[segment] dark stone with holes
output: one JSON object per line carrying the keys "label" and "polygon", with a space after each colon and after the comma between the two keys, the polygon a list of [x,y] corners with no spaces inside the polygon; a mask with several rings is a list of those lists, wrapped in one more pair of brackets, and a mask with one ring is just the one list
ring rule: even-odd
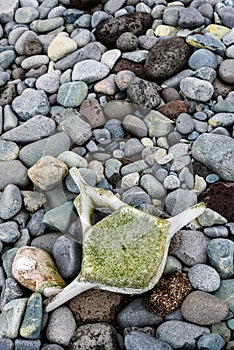
{"label": "dark stone with holes", "polygon": [[193,169],[194,176],[195,175],[197,175],[201,177],[206,178],[206,176],[212,173],[213,172],[206,167],[206,166],[199,162],[195,161],[192,163]]}
{"label": "dark stone with holes", "polygon": [[86,10],[87,8],[91,8],[101,3],[103,1],[101,0],[70,0],[70,6],[77,9]]}
{"label": "dark stone with holes", "polygon": [[157,91],[157,84],[154,82],[150,82],[137,77],[133,79],[132,79],[127,89],[127,94],[131,101],[131,102],[136,103],[148,108],[155,108],[159,106],[161,102],[161,99]]}
{"label": "dark stone with holes", "polygon": [[126,59],[119,59],[112,70],[112,73],[116,74],[121,71],[124,70],[128,70],[132,72],[137,76],[140,78],[144,79],[148,79],[147,78],[144,72],[144,65],[141,63],[134,62]]}
{"label": "dark stone with holes", "polygon": [[209,188],[199,196],[199,202],[204,202],[208,208],[209,208],[217,212],[223,216],[229,221],[234,221],[234,204],[233,200],[234,196],[234,182],[230,182],[226,183],[222,182],[218,182],[209,186]]}
{"label": "dark stone with holes", "polygon": [[147,76],[151,79],[162,79],[170,77],[180,71],[185,67],[192,52],[190,46],[185,42],[183,38],[176,37],[164,40],[156,44],[151,50],[146,60],[144,69]]}
{"label": "dark stone with holes", "polygon": [[11,103],[16,96],[16,89],[14,84],[10,84],[7,86],[0,90],[0,106],[4,107],[6,105]]}
{"label": "dark stone with holes", "polygon": [[30,56],[37,55],[41,54],[43,50],[43,48],[42,44],[39,39],[35,38],[31,38],[33,39],[28,40],[25,45],[24,48],[24,52],[26,56]]}
{"label": "dark stone with holes", "polygon": [[129,13],[125,15],[102,22],[98,25],[96,30],[95,35],[98,41],[99,41],[109,48],[115,48],[116,42],[120,35],[126,32],[130,32],[137,36],[143,35],[151,25],[152,21],[152,18],[150,14],[142,12],[136,12],[134,13]]}

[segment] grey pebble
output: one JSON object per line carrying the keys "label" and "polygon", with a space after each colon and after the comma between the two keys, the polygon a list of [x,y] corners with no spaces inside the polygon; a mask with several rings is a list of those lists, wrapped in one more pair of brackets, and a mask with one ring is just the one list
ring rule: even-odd
{"label": "grey pebble", "polygon": [[185,113],[181,113],[176,119],[176,125],[177,131],[181,133],[182,134],[187,134],[191,133],[194,129],[194,123],[193,119],[189,114]]}
{"label": "grey pebble", "polygon": [[199,350],[204,349],[204,348],[208,350],[220,350],[224,347],[225,343],[225,342],[224,338],[220,335],[215,333],[210,333],[212,334],[206,334],[201,336],[198,340],[197,346]]}
{"label": "grey pebble", "polygon": [[196,132],[200,134],[201,133],[206,133],[208,130],[208,123],[204,121],[196,120],[194,118],[194,129]]}
{"label": "grey pebble", "polygon": [[143,171],[148,168],[148,167],[147,163],[143,160],[139,160],[129,164],[125,165],[121,168],[121,173],[123,176],[134,172],[139,172],[139,173]]}
{"label": "grey pebble", "polygon": [[142,188],[137,186],[133,186],[133,187],[125,191],[122,195],[122,200],[129,205],[136,207],[140,206],[140,205],[148,203],[148,204],[151,203],[150,195],[145,192]]}
{"label": "grey pebble", "polygon": [[72,217],[76,215],[73,212],[73,204],[70,200],[54,208],[47,211],[44,215],[42,222],[46,225],[50,227],[56,228],[58,230],[64,233],[67,229],[71,221]]}
{"label": "grey pebble", "polygon": [[40,68],[41,66],[46,65],[49,63],[49,59],[47,55],[35,55],[33,56],[24,58],[22,62],[21,61],[21,66],[23,69],[27,69],[27,70]]}
{"label": "grey pebble", "polygon": [[124,150],[125,157],[130,158],[136,156],[136,155],[141,153],[144,148],[143,144],[136,138],[132,138],[128,140],[127,141],[125,145]]}
{"label": "grey pebble", "polygon": [[123,126],[125,130],[129,132],[133,135],[140,138],[145,137],[146,137],[148,133],[148,129],[144,121],[137,117],[133,115],[128,115],[124,118],[123,122]]}
{"label": "grey pebble", "polygon": [[122,125],[121,121],[117,119],[112,118],[106,122],[104,126],[105,128],[109,130],[113,140],[120,139],[125,137],[125,132]]}
{"label": "grey pebble", "polygon": [[77,243],[69,238],[69,237],[62,235],[55,242],[53,246],[52,252],[53,254],[54,260],[61,276],[66,279],[67,278],[74,278],[79,272],[81,264],[81,246]]}
{"label": "grey pebble", "polygon": [[51,256],[52,254],[52,252],[53,246],[55,242],[61,235],[61,233],[57,232],[53,232],[51,233],[47,233],[32,239],[31,243],[31,247],[32,246],[46,250]]}
{"label": "grey pebble", "polygon": [[25,338],[28,339],[35,340],[40,338],[41,327],[42,325],[43,310],[42,297],[40,293],[36,292],[36,293],[31,294],[27,302],[27,304],[23,320],[20,329],[20,335]]}
{"label": "grey pebble", "polygon": [[73,69],[72,78],[73,81],[77,80],[81,80],[87,83],[91,83],[100,80],[104,78],[108,75],[110,70],[108,66],[93,59],[88,59],[90,60],[79,61],[81,62],[76,63]]}
{"label": "grey pebble", "polygon": [[20,237],[21,234],[20,233],[17,223],[14,221],[9,221],[1,223],[0,224],[0,238],[2,242],[7,243],[13,243],[17,241]]}
{"label": "grey pebble", "polygon": [[196,349],[196,339],[200,337],[201,335],[205,334],[209,334],[210,332],[209,328],[192,324],[187,322],[174,320],[170,320],[165,322],[158,327],[156,331],[156,336],[157,338],[166,342],[171,345],[173,349],[178,348],[182,348],[185,346],[192,350],[192,349]]}
{"label": "grey pebble", "polygon": [[43,218],[45,214],[45,209],[41,209],[33,213],[33,214],[27,224],[27,229],[29,230],[30,236],[35,237],[39,236],[44,234],[45,226],[42,222]]}
{"label": "grey pebble", "polygon": [[187,77],[192,77],[194,75],[194,71],[190,69],[186,69],[167,79],[168,80],[163,81],[163,85],[165,85],[165,86],[177,89],[180,87],[180,84],[183,79]]}
{"label": "grey pebble", "polygon": [[76,322],[73,315],[71,311],[68,307],[64,306],[61,306],[52,312],[47,326],[46,335],[49,341],[53,343],[54,342],[55,342],[61,345],[67,346],[69,343],[76,329]]}
{"label": "grey pebble", "polygon": [[21,208],[22,204],[22,199],[20,191],[17,186],[9,184],[5,188],[1,197],[0,204],[0,216],[2,219],[7,220],[11,218],[19,212]]}
{"label": "grey pebble", "polygon": [[211,240],[207,246],[207,254],[209,258],[211,265],[212,266],[216,269],[219,274],[221,278],[227,278],[232,276],[234,272],[233,258],[234,254],[234,244],[231,240],[222,238],[218,238]]}
{"label": "grey pebble", "polygon": [[18,157],[19,149],[18,145],[15,143],[10,141],[0,140],[0,161],[14,160],[15,159]]}
{"label": "grey pebble", "polygon": [[0,350],[13,350],[14,348],[14,343],[11,339],[3,338],[1,339],[0,340]]}
{"label": "grey pebble", "polygon": [[217,76],[217,72],[213,68],[207,67],[201,67],[195,71],[195,73],[194,77],[198,78],[202,80],[209,81],[207,82],[213,83],[215,79]]}
{"label": "grey pebble", "polygon": [[120,173],[120,169],[122,165],[122,163],[117,159],[110,158],[112,159],[108,159],[105,164],[105,176],[109,179],[116,174],[118,174]]}
{"label": "grey pebble", "polygon": [[15,13],[15,21],[18,23],[22,24],[26,24],[30,23],[34,20],[38,18],[39,14],[37,9],[33,7],[20,7],[22,8],[18,8]]}
{"label": "grey pebble", "polygon": [[221,226],[221,225],[219,226],[205,227],[203,232],[204,232],[205,235],[211,238],[227,238],[228,236],[228,230],[225,226]]}
{"label": "grey pebble", "polygon": [[203,291],[211,293],[215,291],[219,288],[220,284],[220,277],[217,271],[212,267],[208,265],[204,264],[195,264],[189,269],[188,276],[190,282],[193,288]]}
{"label": "grey pebble", "polygon": [[180,213],[184,210],[196,204],[197,202],[197,196],[192,192],[187,190],[179,189],[178,189],[168,194],[165,201],[167,214],[168,213],[170,216],[174,216]]}
{"label": "grey pebble", "polygon": [[207,246],[210,241],[211,240],[202,233],[203,232],[197,231],[192,231],[182,230],[180,231],[181,237],[181,239],[179,247],[174,250],[171,254],[181,261],[183,263],[188,266],[193,266],[193,265],[201,263],[202,264],[206,264],[208,260],[207,258],[207,254],[206,250]]}
{"label": "grey pebble", "polygon": [[12,300],[23,297],[23,292],[20,286],[16,280],[12,278],[7,278],[5,281],[3,288],[1,292],[0,303],[0,305],[1,311],[5,305],[6,304]]}
{"label": "grey pebble", "polygon": [[25,309],[27,301],[27,298],[18,298],[14,300],[12,300],[5,305],[0,316],[0,337],[2,338],[6,338],[15,339],[18,335],[18,333]]}
{"label": "grey pebble", "polygon": [[87,160],[78,154],[72,151],[65,151],[61,153],[60,153],[58,157],[56,158],[65,163],[66,163],[69,168],[74,167],[82,168],[86,168],[88,165]]}
{"label": "grey pebble", "polygon": [[182,79],[180,83],[180,88],[182,92],[187,98],[192,99],[199,102],[206,102],[210,100],[214,92],[214,89],[211,83],[207,81],[192,77],[187,77],[183,79]]}
{"label": "grey pebble", "polygon": [[224,113],[218,113],[214,115],[214,116],[209,119],[209,123],[211,126],[218,127],[216,126],[227,127],[232,126],[234,123],[234,113],[226,113],[222,112]]}
{"label": "grey pebble", "polygon": [[137,327],[152,326],[160,324],[162,320],[162,317],[156,315],[148,311],[144,306],[144,300],[141,298],[137,298],[120,311],[117,318],[119,324],[121,328],[130,327]]}
{"label": "grey pebble", "polygon": [[40,349],[43,350],[63,350],[65,349],[61,346],[57,344],[49,344],[44,346]]}
{"label": "grey pebble", "polygon": [[5,50],[7,51],[0,52],[0,67],[5,70],[6,69],[13,63],[16,57],[16,55],[14,51],[10,50]]}
{"label": "grey pebble", "polygon": [[16,339],[15,342],[15,350],[40,350],[41,345],[41,341],[39,339],[37,340],[32,340],[20,339]]}
{"label": "grey pebble", "polygon": [[30,237],[29,233],[27,229],[23,228],[24,229],[20,229],[21,236],[20,237],[14,244],[15,249],[16,248],[20,248],[22,247],[30,244]]}
{"label": "grey pebble", "polygon": [[227,279],[223,280],[222,278],[220,285],[220,287],[214,294],[215,296],[223,300],[228,303],[230,311],[234,312],[234,299],[233,295],[234,289],[234,280],[232,279]]}
{"label": "grey pebble", "polygon": [[41,76],[36,80],[36,84],[35,85],[38,90],[43,90],[47,93],[52,94],[50,93],[55,93],[59,89],[61,73],[59,70],[55,70],[50,72],[49,72]]}
{"label": "grey pebble", "polygon": [[88,87],[84,81],[79,81],[77,82],[69,82],[62,85],[60,87],[58,91],[57,98],[57,102],[61,105],[69,108],[76,107],[80,106],[87,96],[88,91]]}
{"label": "grey pebble", "polygon": [[155,338],[149,335],[145,334],[140,331],[134,331],[125,336],[125,341],[124,339],[126,349],[129,350],[141,350],[145,348],[145,349],[150,350],[172,350],[172,347],[167,343],[161,340]]}
{"label": "grey pebble", "polygon": [[140,182],[141,187],[149,194],[151,198],[159,199],[165,196],[166,192],[162,184],[153,176],[149,174],[146,174],[141,177]]}
{"label": "grey pebble", "polygon": [[2,253],[1,259],[2,257],[2,265],[6,274],[6,275],[8,278],[12,277],[13,279],[12,271],[12,267],[13,261],[18,250],[18,248],[11,248]]}
{"label": "grey pebble", "polygon": [[[169,175],[165,177],[163,181],[163,186],[167,189],[172,190],[176,189],[180,187],[180,181],[178,177],[174,175]],[[158,171],[160,171],[159,169]]]}
{"label": "grey pebble", "polygon": [[207,49],[198,49],[190,56],[188,64],[189,64],[190,68],[196,70],[203,67],[209,67],[215,69],[217,69],[218,63],[216,55],[211,51]]}

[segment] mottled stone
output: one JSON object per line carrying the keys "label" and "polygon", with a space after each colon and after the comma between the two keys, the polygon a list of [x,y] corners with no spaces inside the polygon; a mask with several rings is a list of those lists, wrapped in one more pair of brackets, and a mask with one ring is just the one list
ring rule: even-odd
{"label": "mottled stone", "polygon": [[123,52],[127,51],[127,52],[135,50],[138,46],[138,40],[136,35],[135,35],[131,32],[126,32],[122,34],[121,34],[117,40],[116,43],[117,48]]}
{"label": "mottled stone", "polygon": [[158,79],[164,79],[169,77],[175,74],[184,68],[186,65],[191,52],[190,46],[185,43],[184,39],[180,38],[173,38],[164,40],[156,44],[150,51],[146,61],[144,69],[147,76],[153,80]]}
{"label": "mottled stone", "polygon": [[188,321],[194,323],[198,325],[211,325],[218,322],[222,321],[227,316],[229,309],[228,304],[211,294],[201,291],[194,291],[186,297],[187,298],[183,301],[181,309],[183,317]]}
{"label": "mottled stone", "polygon": [[65,283],[59,274],[49,254],[43,250],[35,247],[24,246],[18,250],[13,262],[12,269],[12,273],[15,279],[22,285],[27,288],[36,292],[44,293],[44,295],[49,296],[52,291],[52,293],[59,290],[65,286]]}
{"label": "mottled stone", "polygon": [[152,137],[159,137],[168,135],[168,134],[174,130],[174,125],[172,121],[161,113],[157,111],[152,110],[144,119],[144,121],[148,127],[149,131],[149,136]]}
{"label": "mottled stone", "polygon": [[196,264],[190,268],[188,274],[189,280],[193,288],[206,292],[213,292],[215,291],[219,288],[220,284],[220,277],[217,271],[212,267],[208,265],[204,264]]}
{"label": "mottled stone", "polygon": [[147,78],[144,72],[144,66],[142,63],[130,61],[130,60],[120,58],[114,66],[112,70],[112,72],[116,74],[122,71],[129,71],[133,73],[137,76],[142,79],[147,79]]}
{"label": "mottled stone", "polygon": [[182,8],[179,13],[179,16],[178,25],[183,28],[194,28],[198,27],[202,25],[204,21],[204,19],[202,15],[197,9],[193,7],[188,7],[190,8]]}
{"label": "mottled stone", "polygon": [[86,83],[83,81],[79,81],[75,82],[71,82],[67,83],[61,85],[58,91],[57,100],[58,103],[63,106],[68,108],[77,107],[84,101],[87,96],[88,91],[88,87]]}
{"label": "mottled stone", "polygon": [[97,99],[91,98],[90,98],[83,101],[80,107],[80,113],[90,124],[92,128],[96,128],[101,127],[105,124],[105,118],[101,107]]}
{"label": "mottled stone", "polygon": [[218,39],[214,36],[198,34],[194,34],[192,35],[188,35],[186,38],[186,42],[190,44],[192,46],[196,46],[194,47],[208,49],[214,52],[215,53],[223,55],[226,49],[224,44]]}
{"label": "mottled stone", "polygon": [[28,298],[25,314],[20,329],[20,334],[23,338],[32,339],[36,339],[40,338],[41,327],[42,323],[42,298],[40,293],[34,293]]}
{"label": "mottled stone", "polygon": [[107,65],[97,61],[93,59],[87,59],[89,60],[84,60],[77,63],[75,65],[73,69],[72,78],[73,81],[78,80],[80,80],[87,83],[91,83],[102,79],[106,77],[110,71],[110,69]]}
{"label": "mottled stone", "polygon": [[186,113],[188,109],[189,105],[186,102],[178,100],[173,100],[175,101],[170,101],[158,108],[157,110],[161,113],[169,118],[174,118],[178,117],[181,113]]}
{"label": "mottled stone", "polygon": [[222,238],[215,238],[217,239],[212,239],[207,246],[207,254],[209,258],[211,266],[213,266],[219,274],[221,278],[227,278],[232,276],[234,272],[233,258],[234,252],[234,244],[231,240]]}
{"label": "mottled stone", "polygon": [[148,108],[153,108],[157,107],[160,103],[161,99],[157,91],[157,84],[153,82],[149,82],[145,80],[136,77],[131,80],[128,86],[127,90],[127,94],[130,99],[133,103],[136,103]]}
{"label": "mottled stone", "polygon": [[234,82],[234,72],[233,74],[234,68],[234,59],[225,59],[220,65],[218,70],[220,78],[226,83],[231,84],[233,84]]}
{"label": "mottled stone", "polygon": [[67,175],[68,171],[66,164],[53,157],[49,156],[44,156],[32,167],[28,170],[28,175],[35,185],[42,189],[43,190],[48,190],[52,188],[56,185],[61,182],[63,178]]}
{"label": "mottled stone", "polygon": [[215,296],[221,299],[226,302],[229,306],[230,311],[234,312],[234,280],[232,279],[228,279],[224,280],[221,280],[220,288],[214,293]]}
{"label": "mottled stone", "polygon": [[207,102],[212,96],[214,91],[211,83],[197,78],[192,77],[188,77],[181,80],[180,86],[181,92],[187,97],[196,101],[203,102]]}
{"label": "mottled stone", "polygon": [[50,94],[57,92],[58,88],[59,89],[61,73],[59,70],[54,70],[52,71],[42,75],[37,79],[36,84],[36,88],[40,90],[41,89]]}
{"label": "mottled stone", "polygon": [[[220,335],[215,333],[210,333],[212,334],[202,335],[199,339],[197,345],[198,349],[200,350],[205,348],[209,350],[220,350],[224,347],[225,343],[225,340]],[[228,350],[228,348],[226,349]]]}
{"label": "mottled stone", "polygon": [[[19,284],[12,278],[7,278],[4,283],[1,293],[0,303],[1,307],[1,311],[5,305],[12,300],[14,300],[23,297],[23,292]],[[0,348],[1,350],[1,345]]]}
{"label": "mottled stone", "polygon": [[12,184],[8,184],[5,188],[1,196],[0,203],[0,218],[7,220],[11,218],[19,212],[21,208],[22,204],[22,199],[20,191],[18,187]]}
{"label": "mottled stone", "polygon": [[139,331],[135,330],[126,335],[124,341],[126,349],[127,350],[141,350],[145,348],[145,349],[150,350],[172,350],[172,347],[167,343],[161,340],[157,339],[152,336],[143,333],[141,329]]}
{"label": "mottled stone", "polygon": [[152,20],[151,15],[147,13],[139,12],[131,13],[115,18],[102,22],[97,26],[96,30],[95,35],[98,41],[102,42],[103,44],[109,48],[115,47],[116,41],[120,35],[126,32],[132,32],[134,35],[139,36],[145,34],[146,30],[150,27]]}

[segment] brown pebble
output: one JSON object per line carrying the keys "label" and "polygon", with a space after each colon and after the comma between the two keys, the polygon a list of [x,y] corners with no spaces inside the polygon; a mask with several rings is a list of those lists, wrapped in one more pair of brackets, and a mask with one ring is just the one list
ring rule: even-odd
{"label": "brown pebble", "polygon": [[105,322],[109,322],[113,321],[116,315],[120,308],[123,298],[123,294],[113,293],[108,291],[96,290],[91,289],[77,296],[70,300],[69,305],[75,317],[78,324],[86,323]]}
{"label": "brown pebble", "polygon": [[183,301],[181,309],[183,317],[189,322],[199,325],[211,325],[215,323],[219,322],[224,319],[228,315],[229,307],[227,303],[211,294],[201,291],[194,291],[186,297],[187,298]]}
{"label": "brown pebble", "polygon": [[8,86],[1,89],[0,90],[0,106],[4,107],[5,105],[10,104],[17,95],[16,93],[16,89],[14,84],[8,84]]}
{"label": "brown pebble", "polygon": [[214,89],[214,95],[213,93],[214,98],[216,98],[221,95],[223,97],[227,97],[228,93],[232,91],[233,91],[233,86],[232,84],[228,84],[223,82],[218,78],[216,78],[212,84]]}
{"label": "brown pebble", "polygon": [[187,274],[179,271],[176,271],[170,275],[166,275],[162,276],[158,283],[154,288],[147,296],[145,300],[145,305],[148,310],[153,313],[160,316],[165,316],[180,306],[185,297],[189,294],[192,289],[192,287],[187,276]]}
{"label": "brown pebble", "polygon": [[174,118],[178,117],[179,114],[187,112],[189,106],[186,102],[178,100],[174,100],[169,102],[157,109],[159,112],[163,114],[169,118]]}
{"label": "brown pebble", "polygon": [[83,101],[80,107],[80,113],[90,124],[92,128],[97,128],[102,127],[105,123],[105,118],[103,112],[99,103],[97,99],[91,98]]}
{"label": "brown pebble", "polygon": [[27,56],[40,55],[42,53],[43,49],[42,43],[41,43],[39,39],[35,38],[34,38],[30,40],[29,40],[25,43],[24,50],[25,55]]}
{"label": "brown pebble", "polygon": [[140,78],[144,79],[148,79],[147,78],[144,72],[144,65],[141,63],[135,62],[125,59],[119,59],[115,65],[112,70],[112,73],[116,74],[121,71],[126,70],[133,72],[134,74]]}

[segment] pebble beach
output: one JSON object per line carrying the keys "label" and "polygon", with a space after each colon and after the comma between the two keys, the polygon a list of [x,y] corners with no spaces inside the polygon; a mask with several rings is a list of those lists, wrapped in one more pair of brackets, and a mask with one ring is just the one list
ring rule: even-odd
{"label": "pebble beach", "polygon": [[[0,1],[0,345],[1,350],[234,350],[234,59],[234,0],[6,0]],[[201,202],[207,205],[204,213],[177,232],[171,240],[166,265],[162,276],[154,288],[144,294],[130,295],[95,289],[85,291],[50,312],[45,312],[45,300],[66,286],[80,273],[82,264],[82,224],[73,202],[80,192],[68,170],[76,167],[89,186],[113,192],[123,202],[155,217],[168,219]],[[95,210],[92,224],[97,223],[109,214],[101,210]]]}

